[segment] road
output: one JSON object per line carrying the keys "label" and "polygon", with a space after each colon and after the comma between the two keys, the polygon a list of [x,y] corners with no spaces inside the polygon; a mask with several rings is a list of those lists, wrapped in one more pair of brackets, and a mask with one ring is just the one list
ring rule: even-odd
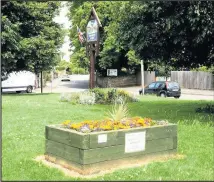
{"label": "road", "polygon": [[[44,93],[56,93],[75,92],[80,92],[88,89],[89,81],[89,75],[70,75],[70,81],[64,81],[62,82],[60,78],[53,80],[52,84],[50,83],[48,83],[46,87],[43,90]],[[181,89],[182,94],[181,95],[180,99],[183,100],[213,100],[214,102],[214,91],[208,90],[185,89]],[[140,86],[136,86],[134,87],[130,87],[120,88],[132,93],[137,94],[138,94],[138,92],[141,87]],[[40,93],[40,87],[33,92]]]}
{"label": "road", "polygon": [[[83,91],[88,89],[89,81],[89,75],[70,75],[70,81],[61,81],[61,79],[60,78],[54,79],[52,83],[47,83],[47,85],[43,90],[44,93],[57,93],[74,92],[78,92]],[[41,88],[39,88],[35,90],[36,93],[40,93]]]}

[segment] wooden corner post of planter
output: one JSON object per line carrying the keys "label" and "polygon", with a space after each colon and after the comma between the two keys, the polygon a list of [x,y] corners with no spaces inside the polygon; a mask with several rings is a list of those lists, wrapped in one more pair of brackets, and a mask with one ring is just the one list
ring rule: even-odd
{"label": "wooden corner post of planter", "polygon": [[92,9],[90,13],[89,20],[86,29],[86,47],[87,55],[89,56],[90,64],[90,77],[89,88],[94,88],[95,86],[95,65],[95,60],[97,55],[98,57],[99,51],[100,31],[100,29],[102,26],[100,22],[99,17],[98,17],[94,7],[92,7]]}

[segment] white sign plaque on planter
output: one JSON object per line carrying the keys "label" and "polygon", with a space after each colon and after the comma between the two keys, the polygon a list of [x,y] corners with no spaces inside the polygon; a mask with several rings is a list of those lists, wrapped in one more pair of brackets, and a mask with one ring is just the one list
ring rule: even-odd
{"label": "white sign plaque on planter", "polygon": [[129,153],[143,151],[145,150],[146,134],[146,133],[144,130],[143,132],[127,133],[125,135],[125,153]]}
{"label": "white sign plaque on planter", "polygon": [[103,143],[107,142],[107,134],[102,134],[98,135],[98,143]]}

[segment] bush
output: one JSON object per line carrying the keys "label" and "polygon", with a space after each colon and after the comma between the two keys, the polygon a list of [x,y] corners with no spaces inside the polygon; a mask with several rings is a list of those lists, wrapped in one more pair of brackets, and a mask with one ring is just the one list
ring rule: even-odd
{"label": "bush", "polygon": [[122,98],[128,102],[132,101],[131,95],[126,91],[122,90],[119,90],[117,91],[118,97]]}
{"label": "bush", "polygon": [[129,92],[122,90],[118,90],[114,88],[114,89],[109,90],[107,95],[108,95],[107,101],[108,103],[112,103],[116,100],[120,100],[122,99],[126,101],[127,102],[134,102],[138,101],[138,97],[137,99],[136,95],[130,94]]}
{"label": "bush", "polygon": [[91,92],[95,94],[95,102],[101,104],[102,104],[106,103],[107,93],[104,89],[98,88],[93,88],[95,89],[90,89],[90,93]]}
{"label": "bush", "polygon": [[80,93],[75,92],[73,93],[61,93],[60,96],[60,101],[65,102],[70,102],[74,104],[75,104],[79,103],[79,99]]}
{"label": "bush", "polygon": [[134,102],[138,101],[137,97],[136,96],[131,94],[126,91],[122,90],[118,90],[115,88],[108,89],[98,88],[93,88],[95,89],[91,89],[90,92],[95,93],[95,102],[101,104],[107,104],[116,102],[119,103],[121,99],[126,101],[127,102]]}
{"label": "bush", "polygon": [[82,104],[87,104],[91,105],[95,104],[95,93],[89,92],[82,92],[79,97],[79,103]]}
{"label": "bush", "polygon": [[71,94],[69,93],[61,93],[60,96],[60,101],[64,102],[63,101],[65,102],[69,102],[71,99]]}
{"label": "bush", "polygon": [[70,100],[70,101],[72,104],[76,104],[79,103],[80,93],[74,92],[75,93],[71,93]]}
{"label": "bush", "polygon": [[118,98],[117,89],[113,88],[111,89],[109,89],[107,93],[107,101],[106,99],[107,103],[112,103],[116,100],[117,96]]}
{"label": "bush", "polygon": [[123,100],[126,102],[134,102],[138,101],[137,97],[127,92],[122,90],[118,90],[114,88],[110,89],[96,88],[92,89],[88,90],[90,91],[79,93],[76,92],[72,93],[62,93],[60,96],[60,101],[70,102],[74,104],[80,103],[81,104],[107,104],[116,103],[121,104],[121,100]]}

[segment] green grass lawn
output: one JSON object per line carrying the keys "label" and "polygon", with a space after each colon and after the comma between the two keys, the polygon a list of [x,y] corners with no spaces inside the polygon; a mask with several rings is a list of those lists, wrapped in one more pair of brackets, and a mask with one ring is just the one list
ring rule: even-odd
{"label": "green grass lawn", "polygon": [[[13,94],[2,96],[2,180],[17,180],[21,181],[26,180],[82,180],[75,178],[68,177],[56,169],[47,167],[40,163],[38,163],[33,160],[36,156],[44,154],[45,142],[45,126],[49,124],[58,124],[65,120],[70,119],[74,121],[80,121],[86,119],[102,119],[105,115],[108,109],[112,109],[110,105],[97,105],[91,106],[75,105],[65,102],[59,102],[59,94],[45,94],[41,95],[33,94]],[[211,101],[189,101],[166,98],[146,97],[141,96],[140,102],[129,104],[130,112],[130,116],[135,116],[150,117],[154,119],[166,119],[174,123],[178,123],[178,153],[187,156],[182,160],[172,159],[166,162],[155,162],[145,166],[134,168],[119,170],[92,180],[172,180],[214,180],[214,134],[213,130],[214,116],[207,114],[202,114],[195,113],[195,108],[211,103]]]}

